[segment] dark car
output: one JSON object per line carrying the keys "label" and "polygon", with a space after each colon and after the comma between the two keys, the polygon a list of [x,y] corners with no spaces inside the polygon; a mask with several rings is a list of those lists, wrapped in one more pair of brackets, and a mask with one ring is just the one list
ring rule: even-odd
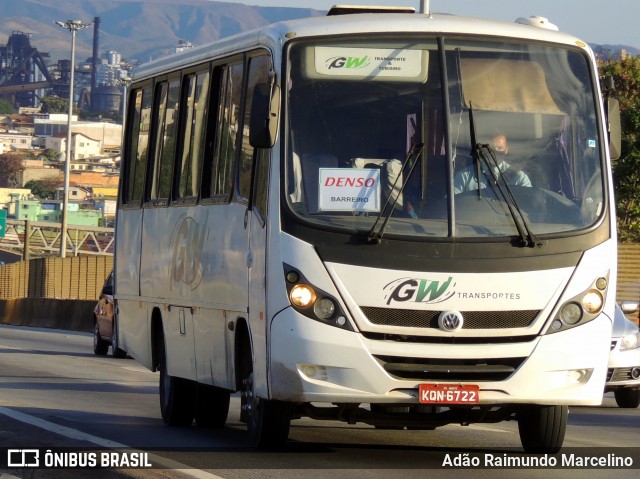
{"label": "dark car", "polygon": [[111,345],[113,358],[123,358],[127,356],[126,352],[118,347],[117,332],[117,324],[115,312],[113,279],[113,272],[111,272],[106,280],[97,303],[94,309],[94,353],[97,355],[106,355]]}

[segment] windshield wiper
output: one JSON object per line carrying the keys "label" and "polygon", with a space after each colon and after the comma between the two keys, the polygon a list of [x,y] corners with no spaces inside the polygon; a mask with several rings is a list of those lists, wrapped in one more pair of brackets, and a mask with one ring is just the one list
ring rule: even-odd
{"label": "windshield wiper", "polygon": [[477,184],[477,194],[479,200],[481,197],[481,193],[480,180],[481,176],[480,157],[480,151],[476,136],[472,104],[470,101],[469,106],[469,117],[470,139],[472,147],[471,150],[471,154],[476,172]]}
{"label": "windshield wiper", "polygon": [[[388,223],[403,192],[416,166],[424,148],[424,143],[418,143],[410,149],[402,165],[401,172],[405,172],[405,167],[411,162],[410,168],[406,177],[401,174],[397,176],[391,188],[391,192],[388,196],[384,205],[367,235],[367,242],[371,244],[380,244]],[[385,219],[379,230],[376,233],[376,228],[380,220],[385,215]],[[402,183],[398,192],[396,189],[396,185],[402,176]],[[395,196],[392,201],[394,194]],[[389,209],[390,202],[391,205]]]}
{"label": "windshield wiper", "polygon": [[494,150],[487,144],[479,144],[476,137],[472,105],[470,102],[469,109],[470,137],[472,145],[472,155],[476,171],[478,200],[481,198],[481,162],[483,162],[493,178],[494,182],[506,204],[519,235],[522,246],[533,247],[543,245],[533,233],[524,214],[519,206],[514,194],[500,168]]}
{"label": "windshield wiper", "polygon": [[[504,199],[513,218],[519,233],[523,246],[533,247],[536,246],[542,246],[542,242],[532,232],[525,215],[522,211],[505,176],[500,168],[494,151],[490,146],[486,145],[479,145],[479,155],[487,165],[495,182],[495,183]],[[491,162],[487,156],[488,151]],[[521,225],[517,218],[521,220]],[[523,227],[525,231],[521,231]]]}

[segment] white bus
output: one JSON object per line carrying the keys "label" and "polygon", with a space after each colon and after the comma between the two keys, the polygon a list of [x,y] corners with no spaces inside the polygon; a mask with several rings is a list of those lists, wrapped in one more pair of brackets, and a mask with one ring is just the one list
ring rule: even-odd
{"label": "white bus", "polygon": [[166,425],[224,426],[232,393],[238,392],[250,442],[257,446],[281,447],[287,440],[291,420],[303,417],[365,423],[380,428],[432,429],[441,425],[517,421],[524,451],[558,451],[563,443],[569,405],[599,405],[602,399],[614,310],[616,267],[616,229],[610,162],[609,129],[594,56],[586,43],[537,18],[507,23],[427,13],[336,7],[325,17],[285,21],[142,65],[136,72],[129,94],[117,224],[115,271],[118,345],[150,370],[158,371],[161,414]]}

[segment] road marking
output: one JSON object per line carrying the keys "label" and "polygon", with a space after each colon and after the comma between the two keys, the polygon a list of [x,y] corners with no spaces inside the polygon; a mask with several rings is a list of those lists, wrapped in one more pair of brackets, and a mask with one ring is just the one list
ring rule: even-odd
{"label": "road marking", "polygon": [[[98,446],[113,449],[122,449],[120,448],[133,449],[130,446],[86,433],[67,427],[63,426],[26,414],[4,407],[0,407],[0,413],[11,418],[19,421],[54,433],[71,439],[75,439],[89,442]],[[149,458],[155,466],[160,466],[166,469],[170,469],[195,479],[225,479],[220,476],[215,475],[202,470],[191,468],[190,466],[153,454],[148,454]]]}
{"label": "road marking", "polygon": [[121,366],[122,369],[128,370],[133,372],[142,373],[147,373],[151,374],[155,376],[155,374],[149,370],[144,368],[136,367],[127,367]]}
{"label": "road marking", "polygon": [[33,351],[31,350],[26,350],[23,348],[0,344],[0,348],[7,349],[15,350],[28,351]]}

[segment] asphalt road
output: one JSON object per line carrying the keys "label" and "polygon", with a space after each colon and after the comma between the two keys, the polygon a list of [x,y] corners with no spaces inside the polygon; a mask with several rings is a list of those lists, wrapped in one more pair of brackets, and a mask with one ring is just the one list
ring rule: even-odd
{"label": "asphalt road", "polygon": [[[233,397],[228,423],[224,429],[209,430],[196,427],[170,428],[164,426],[159,413],[157,386],[158,374],[147,371],[133,360],[94,356],[92,348],[92,336],[88,334],[0,325],[0,464],[5,465],[4,473],[17,477],[39,478],[78,477],[114,477],[159,478],[196,477],[235,479],[256,478],[400,478],[513,477],[551,477],[636,478],[640,475],[640,409],[625,410],[617,408],[612,397],[606,396],[601,407],[571,408],[565,446],[555,465],[537,463],[534,467],[505,467],[505,461],[525,461],[530,456],[523,456],[515,423],[464,426],[452,425],[432,431],[383,431],[367,426],[301,419],[293,421],[287,450],[280,452],[260,452],[247,447],[244,441],[244,428],[239,419],[239,397]],[[116,450],[113,462],[89,471],[85,468],[9,467],[19,465],[15,450],[38,450],[41,465],[48,450],[61,466],[76,465],[92,459],[97,463]],[[153,467],[120,468],[136,461]],[[619,461],[616,468],[607,467],[607,461]],[[474,467],[454,467],[465,461]],[[562,468],[563,461],[572,468]]]}

